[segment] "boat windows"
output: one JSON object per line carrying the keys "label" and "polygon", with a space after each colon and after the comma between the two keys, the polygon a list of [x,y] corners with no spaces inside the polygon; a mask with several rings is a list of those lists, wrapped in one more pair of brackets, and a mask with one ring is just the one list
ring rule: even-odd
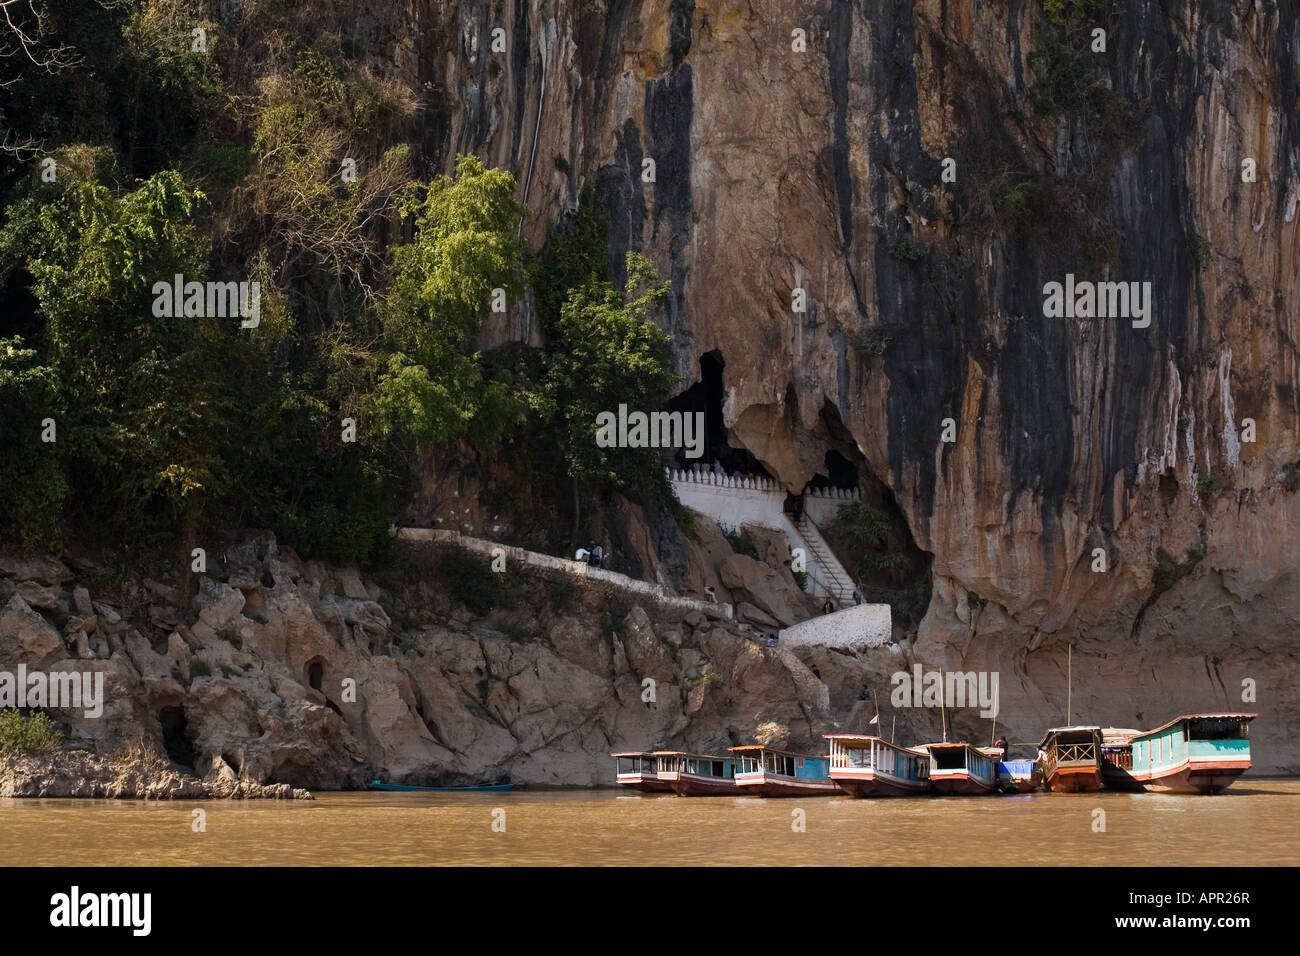
{"label": "boat windows", "polygon": [[943,770],[961,770],[966,769],[966,748],[937,748],[931,751],[936,769]]}
{"label": "boat windows", "polygon": [[643,759],[639,757],[618,757],[616,760],[616,770],[618,774],[632,774],[653,772],[653,767],[645,768]]}
{"label": "boat windows", "polygon": [[1231,718],[1217,718],[1215,719],[1200,719],[1189,721],[1188,736],[1190,740],[1215,740],[1248,739],[1249,721]]}

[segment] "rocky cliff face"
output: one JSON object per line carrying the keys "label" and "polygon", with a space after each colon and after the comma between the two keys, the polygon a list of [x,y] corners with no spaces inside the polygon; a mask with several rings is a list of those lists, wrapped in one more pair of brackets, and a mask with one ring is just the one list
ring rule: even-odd
{"label": "rocky cliff face", "polygon": [[[1215,0],[1166,5],[1121,0],[1078,11],[1070,49],[1082,51],[1088,108],[1037,109],[1033,90],[1068,58],[1034,0],[786,3],[773,0],[614,0],[608,3],[466,1],[394,8],[379,35],[398,37],[397,71],[425,95],[431,117],[421,132],[429,167],[447,172],[457,152],[474,151],[519,175],[535,239],[593,186],[608,226],[612,265],[627,248],[647,252],[674,281],[666,320],[686,382],[699,378],[699,357],[716,349],[725,363],[724,417],[732,446],[744,446],[792,490],[820,471],[832,446],[894,498],[918,546],[933,557],[934,592],[915,647],[923,662],[1002,670],[1006,714],[1030,727],[1065,719],[1064,645],[1074,643],[1075,718],[1142,726],[1182,710],[1259,709],[1259,730],[1280,748],[1277,765],[1298,768],[1295,632],[1300,622],[1300,352],[1300,31],[1294,3]],[[1152,282],[1152,320],[1045,317],[1043,286],[1069,274],[1092,281]],[[504,27],[508,52],[491,52],[493,27]],[[1092,52],[1093,26],[1106,30],[1104,52]],[[806,290],[807,311],[791,311],[794,290]],[[1258,682],[1258,700],[1242,700],[1244,679]],[[374,58],[393,65],[389,51],[376,41]]]}
{"label": "rocky cliff face", "polygon": [[[264,535],[212,556],[194,599],[185,603],[172,582],[128,576],[120,587],[99,591],[78,583],[96,570],[87,559],[69,556],[75,570],[54,558],[0,560],[0,671],[40,673],[103,672],[102,715],[67,706],[47,708],[68,735],[63,746],[97,755],[0,762],[0,794],[79,796],[293,796],[284,784],[315,789],[362,787],[372,779],[453,786],[506,780],[531,785],[606,786],[613,783],[610,751],[658,746],[712,752],[756,738],[820,751],[820,734],[869,720],[874,705],[857,699],[859,688],[882,688],[902,657],[897,648],[857,656],[817,649],[769,649],[756,633],[712,615],[636,605],[616,588],[514,570],[509,605],[477,617],[447,596],[430,554],[416,546],[405,574],[382,586],[354,571],[302,560]],[[153,758],[120,753],[129,745]]]}

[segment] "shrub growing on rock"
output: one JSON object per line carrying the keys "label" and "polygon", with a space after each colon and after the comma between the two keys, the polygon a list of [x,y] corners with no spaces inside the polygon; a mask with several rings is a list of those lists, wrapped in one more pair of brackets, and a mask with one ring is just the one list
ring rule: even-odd
{"label": "shrub growing on rock", "polygon": [[498,575],[493,572],[489,561],[461,548],[451,548],[443,555],[438,564],[439,573],[447,585],[452,597],[477,616],[486,616],[499,606],[507,603],[507,597]]}
{"label": "shrub growing on rock", "polygon": [[62,734],[46,714],[42,713],[33,714],[30,718],[25,718],[15,709],[6,709],[0,713],[0,754],[28,754],[47,753],[56,749],[62,740]]}

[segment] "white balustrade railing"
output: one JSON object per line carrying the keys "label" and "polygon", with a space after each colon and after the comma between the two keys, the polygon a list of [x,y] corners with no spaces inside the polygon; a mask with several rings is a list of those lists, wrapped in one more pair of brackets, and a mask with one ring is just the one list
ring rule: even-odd
{"label": "white balustrade railing", "polygon": [[[768,477],[730,475],[711,469],[702,464],[685,469],[665,467],[665,476],[670,482],[709,485],[717,487],[777,493],[783,492],[783,487],[776,481]],[[804,497],[819,500],[835,500],[852,501],[861,500],[858,488],[822,488],[805,490]]]}

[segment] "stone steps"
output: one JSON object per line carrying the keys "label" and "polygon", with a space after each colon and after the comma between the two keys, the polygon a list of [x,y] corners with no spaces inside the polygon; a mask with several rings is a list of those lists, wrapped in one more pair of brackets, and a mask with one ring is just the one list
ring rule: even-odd
{"label": "stone steps", "polygon": [[805,513],[794,525],[803,539],[809,553],[826,579],[823,584],[843,607],[854,604],[853,595],[855,585],[851,577],[835,556],[815,525]]}

